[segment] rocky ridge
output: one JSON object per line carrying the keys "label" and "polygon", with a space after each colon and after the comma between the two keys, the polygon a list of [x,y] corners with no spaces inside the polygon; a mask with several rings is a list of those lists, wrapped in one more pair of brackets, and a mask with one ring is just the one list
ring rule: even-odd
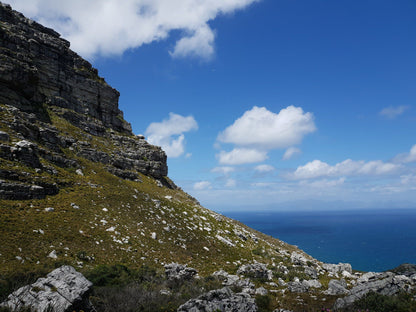
{"label": "rocky ridge", "polygon": [[[412,266],[393,273],[364,273],[354,271],[348,263],[329,264],[318,261],[297,248],[253,230],[246,226],[203,207],[194,199],[176,187],[167,177],[166,155],[160,148],[149,144],[143,137],[134,135],[118,108],[118,92],[107,85],[92,66],[69,49],[69,44],[54,31],[26,18],[0,2],[0,146],[0,236],[4,240],[0,246],[0,286],[5,284],[5,277],[17,272],[57,267],[64,263],[86,272],[100,265],[122,263],[133,267],[150,266],[158,268],[167,280],[174,284],[209,278],[219,281],[222,287],[204,292],[198,297],[182,303],[182,310],[198,311],[223,310],[255,311],[262,298],[270,298],[268,310],[285,311],[304,311],[310,307],[344,308],[371,291],[387,295],[415,291],[416,273]],[[31,289],[46,288],[32,284]]]}
{"label": "rocky ridge", "polygon": [[[119,93],[98,76],[98,71],[69,48],[69,42],[63,39],[53,30],[45,27],[13,10],[8,5],[0,4],[0,113],[2,120],[2,129],[0,137],[0,158],[13,162],[17,161],[39,173],[44,172],[50,176],[51,183],[23,175],[19,172],[4,169],[0,171],[0,199],[20,199],[43,198],[48,195],[56,195],[62,184],[53,167],[82,169],[77,157],[84,158],[105,165],[108,171],[117,176],[130,180],[139,180],[138,172],[148,175],[160,180],[164,185],[175,187],[167,178],[166,155],[160,148],[147,143],[143,136],[133,136],[130,124],[123,119],[123,115],[118,106]],[[59,119],[66,131],[58,130],[55,123]]]}

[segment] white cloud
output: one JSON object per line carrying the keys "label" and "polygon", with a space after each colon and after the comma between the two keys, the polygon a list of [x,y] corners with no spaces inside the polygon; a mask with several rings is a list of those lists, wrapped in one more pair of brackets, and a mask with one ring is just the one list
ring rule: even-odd
{"label": "white cloud", "polygon": [[166,153],[168,157],[178,157],[184,153],[185,147],[185,137],[183,133],[193,130],[198,129],[198,124],[192,116],[185,117],[174,113],[169,113],[169,119],[166,119],[161,122],[157,122],[151,123],[148,127],[146,131],[147,138],[150,143],[156,145],[161,146]]}
{"label": "white cloud", "polygon": [[235,171],[235,169],[234,167],[224,166],[219,166],[221,167],[216,167],[211,170],[212,173],[218,173],[223,175],[227,175]]}
{"label": "white cloud", "polygon": [[241,146],[256,148],[267,149],[285,148],[300,143],[305,135],[309,133],[314,132],[316,128],[313,120],[314,118],[312,113],[304,113],[301,107],[290,106],[282,110],[277,114],[272,112],[263,107],[254,106],[251,110],[247,111],[230,126],[226,128],[223,132],[218,135],[218,140],[225,143],[232,143]]}
{"label": "white cloud", "polygon": [[401,105],[403,106],[398,106],[394,107],[394,106],[387,107],[381,110],[379,113],[382,116],[391,119],[393,119],[401,115],[407,110],[411,107],[407,106]]}
{"label": "white cloud", "polygon": [[299,148],[293,147],[289,147],[285,152],[282,158],[284,160],[288,160],[292,158],[294,156],[301,153],[301,150]]}
{"label": "white cloud", "polygon": [[197,1],[187,0],[105,0],[75,0],[67,1],[45,0],[9,0],[8,2],[17,10],[47,26],[54,28],[70,41],[73,49],[85,57],[91,57],[97,55],[119,55],[129,49],[136,48],[142,45],[168,38],[172,30],[180,30],[184,33],[178,40],[171,54],[174,57],[185,57],[191,55],[206,58],[212,57],[214,50],[214,33],[208,23],[221,14],[233,13],[259,0],[201,0]]}
{"label": "white cloud", "polygon": [[261,164],[263,165],[259,165],[254,168],[257,171],[263,173],[274,171],[276,169],[273,166],[265,164]]}
{"label": "white cloud", "polygon": [[267,159],[267,154],[269,150],[281,148],[286,148],[300,143],[305,135],[316,130],[312,113],[304,113],[301,107],[289,106],[283,109],[277,114],[270,111],[263,107],[254,106],[252,109],[247,111],[231,125],[218,135],[217,142],[231,143],[237,146],[230,152],[221,151],[217,156],[221,164],[231,164],[235,165],[249,163],[260,162]]}
{"label": "white cloud", "polygon": [[367,162],[363,161],[355,161],[348,159],[333,166],[319,160],[312,161],[303,166],[299,166],[295,171],[286,176],[293,179],[308,179],[328,176],[347,176],[370,175],[384,175],[396,173],[403,167],[401,165],[392,163],[386,163],[379,160],[371,161]]}
{"label": "white cloud", "polygon": [[212,187],[211,183],[208,181],[199,181],[201,182],[196,182],[193,186],[194,190],[202,190],[211,189]]}
{"label": "white cloud", "polygon": [[228,179],[225,185],[225,187],[234,187],[236,186],[236,182],[235,180],[230,178],[231,179]]}
{"label": "white cloud", "polygon": [[416,162],[416,144],[414,145],[413,145],[409,152],[410,153],[405,153],[397,155],[393,160],[394,162],[399,163],[407,163]]}
{"label": "white cloud", "polygon": [[220,164],[227,165],[237,165],[250,163],[261,162],[267,159],[267,152],[254,149],[242,148],[236,148],[229,152],[221,151],[216,155],[218,159]]}

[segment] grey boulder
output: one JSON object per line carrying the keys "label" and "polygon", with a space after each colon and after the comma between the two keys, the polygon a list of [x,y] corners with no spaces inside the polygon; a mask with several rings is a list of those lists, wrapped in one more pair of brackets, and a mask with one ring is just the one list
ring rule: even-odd
{"label": "grey boulder", "polygon": [[60,312],[68,312],[82,309],[85,311],[91,310],[91,306],[88,299],[88,296],[92,283],[86,279],[83,275],[70,266],[62,266],[48,274],[45,278],[40,278],[34,283],[20,288],[8,296],[7,300],[0,305],[0,307],[4,307],[8,308],[12,311],[19,311],[29,307],[32,311],[43,312],[49,311]]}
{"label": "grey boulder", "polygon": [[223,289],[214,290],[202,295],[195,299],[191,299],[184,304],[179,307],[177,311],[180,312],[212,312],[216,311],[239,312],[257,312],[257,306],[254,299],[249,295],[245,293],[234,293],[227,287],[221,288]]}

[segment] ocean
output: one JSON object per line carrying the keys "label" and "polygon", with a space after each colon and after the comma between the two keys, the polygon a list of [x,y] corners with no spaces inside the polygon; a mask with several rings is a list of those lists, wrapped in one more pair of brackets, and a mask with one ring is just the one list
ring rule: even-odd
{"label": "ocean", "polygon": [[377,210],[324,211],[250,211],[238,212],[234,211],[222,212],[226,216],[237,220],[257,230],[296,246],[320,261],[331,263],[349,262],[355,270],[366,271],[383,271],[392,269],[403,263],[416,263],[416,209]]}

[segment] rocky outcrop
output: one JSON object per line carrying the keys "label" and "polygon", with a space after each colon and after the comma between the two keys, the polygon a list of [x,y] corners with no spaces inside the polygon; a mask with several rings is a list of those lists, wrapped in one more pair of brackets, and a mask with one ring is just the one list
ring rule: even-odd
{"label": "rocky outcrop", "polygon": [[252,263],[254,264],[249,264],[243,265],[237,270],[237,274],[242,274],[248,277],[262,279],[268,280],[272,280],[273,276],[273,272],[267,268],[266,264],[260,263]]}
{"label": "rocky outcrop", "polygon": [[197,270],[190,268],[185,265],[183,265],[176,263],[170,263],[172,264],[165,265],[165,274],[168,280],[189,280],[193,278],[197,275]]}
{"label": "rocky outcrop", "polygon": [[[63,39],[53,30],[45,27],[15,11],[9,5],[0,3],[0,127],[7,130],[0,132],[0,158],[32,168],[39,172],[51,174],[56,186],[61,184],[55,167],[80,169],[80,164],[76,157],[81,157],[104,165],[109,172],[123,179],[140,181],[139,173],[150,176],[160,181],[161,185],[173,188],[177,187],[167,177],[167,157],[162,149],[148,143],[143,136],[133,136],[130,124],[125,121],[118,107],[119,92],[109,86],[92,66],[69,48],[69,42]],[[27,179],[21,183],[4,179],[0,184],[0,199],[22,199],[43,198],[48,195],[57,194],[56,190],[50,191],[43,186]],[[60,117],[65,123],[56,126],[56,117]]]}
{"label": "rocky outcrop", "polygon": [[91,308],[88,298],[89,291],[92,285],[83,275],[70,266],[62,266],[48,274],[46,278],[40,278],[34,283],[20,288],[8,296],[7,300],[0,305],[1,306],[8,308],[12,311],[20,311],[25,308],[29,308],[33,311],[42,312],[50,311],[59,312],[66,312],[80,310],[89,311]]}
{"label": "rocky outcrop", "polygon": [[346,297],[337,299],[335,305],[335,309],[344,308],[352,304],[357,300],[361,298],[365,295],[370,292],[374,292],[383,295],[391,296],[403,291],[407,292],[411,290],[416,281],[404,275],[395,275],[393,272],[377,273],[370,272],[365,274],[357,280],[358,284],[351,289]]}
{"label": "rocky outcrop", "polygon": [[24,111],[35,113],[41,116],[46,106],[56,106],[73,112],[78,117],[69,120],[79,126],[88,127],[89,122],[94,118],[93,124],[98,124],[88,129],[94,134],[101,132],[106,128],[111,128],[127,134],[131,134],[131,127],[122,117],[122,113],[118,108],[119,92],[109,86],[92,66],[70,49],[70,43],[64,39],[55,31],[26,18],[21,14],[12,10],[9,5],[0,4],[0,18],[1,22],[0,33],[1,54],[0,77],[0,102],[15,106]]}
{"label": "rocky outcrop", "polygon": [[243,293],[233,293],[230,288],[226,287],[218,290],[214,290],[202,295],[196,299],[192,299],[187,302],[179,307],[177,311],[180,312],[212,312],[217,311],[240,312],[257,312],[257,306],[254,299],[250,297],[250,295]]}

